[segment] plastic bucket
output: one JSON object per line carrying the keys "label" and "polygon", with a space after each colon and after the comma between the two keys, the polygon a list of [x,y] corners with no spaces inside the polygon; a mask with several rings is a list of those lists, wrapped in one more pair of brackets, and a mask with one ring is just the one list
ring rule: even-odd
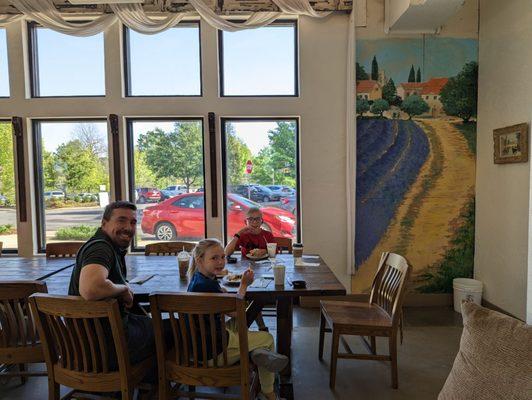
{"label": "plastic bucket", "polygon": [[454,310],[459,313],[461,313],[461,304],[463,300],[472,301],[477,304],[481,304],[483,286],[482,282],[477,280],[465,278],[454,278],[453,281],[453,294]]}

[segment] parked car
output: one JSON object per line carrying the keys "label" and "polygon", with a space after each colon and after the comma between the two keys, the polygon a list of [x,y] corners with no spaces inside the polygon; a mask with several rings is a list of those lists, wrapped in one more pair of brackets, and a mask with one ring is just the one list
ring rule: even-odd
{"label": "parked car", "polygon": [[278,201],[280,197],[279,195],[275,195],[271,190],[264,186],[260,185],[236,185],[230,188],[230,192],[236,193],[253,201],[262,202]]}
{"label": "parked car", "polygon": [[55,191],[48,191],[44,192],[43,196],[45,200],[52,199],[52,198],[63,199],[65,198],[65,194],[63,191],[57,190]]}
{"label": "parked car", "polygon": [[294,214],[296,214],[296,197],[297,196],[293,195],[292,196],[281,198],[281,202],[280,207],[285,210],[286,210]]}
{"label": "parked car", "polygon": [[279,195],[280,197],[284,197],[288,196],[295,195],[295,189],[288,186],[282,185],[266,185],[266,187],[270,189],[274,194],[275,195]]}
{"label": "parked car", "polygon": [[169,186],[166,188],[161,190],[161,200],[163,200],[176,196],[180,194],[187,193],[188,191],[187,186],[185,185],[171,185],[173,186]]}
{"label": "parked car", "polygon": [[147,202],[159,202],[161,199],[162,194],[161,193],[158,189],[154,188],[148,188],[144,187],[142,188],[138,188],[136,189],[138,197],[137,202],[138,203],[143,204]]}
{"label": "parked car", "polygon": [[8,202],[7,198],[3,195],[0,194],[0,206],[6,206]]}
{"label": "parked car", "polygon": [[[153,235],[159,240],[194,239],[205,237],[204,193],[197,193],[184,194],[168,199],[156,205],[144,209],[141,222],[142,233]],[[271,231],[274,236],[281,237],[294,238],[296,220],[293,214],[279,208],[271,207],[261,207],[264,221],[263,228]],[[227,202],[228,212],[227,220],[229,237],[233,235],[245,225],[246,211],[251,207],[260,207],[257,203],[235,194],[228,194]]]}
{"label": "parked car", "polygon": [[201,187],[197,189],[196,192],[204,192],[204,187]]}

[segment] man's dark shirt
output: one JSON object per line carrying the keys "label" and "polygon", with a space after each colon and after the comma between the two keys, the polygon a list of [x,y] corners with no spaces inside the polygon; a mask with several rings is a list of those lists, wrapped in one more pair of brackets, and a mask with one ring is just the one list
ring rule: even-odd
{"label": "man's dark shirt", "polygon": [[[125,261],[126,250],[122,249],[114,244],[109,237],[100,227],[94,235],[79,249],[76,259],[76,263],[72,272],[68,293],[71,295],[80,296],[79,289],[79,281],[82,268],[87,265],[92,264],[96,264],[101,265],[109,271],[108,279],[115,284],[126,284],[126,277],[127,271]],[[121,313],[124,315],[124,308],[120,306]]]}
{"label": "man's dark shirt", "polygon": [[[212,279],[204,275],[198,271],[196,271],[193,276],[188,286],[187,292],[214,293],[224,293],[220,286],[220,283],[215,279],[217,278]],[[207,350],[207,359],[213,359],[213,352],[210,326],[210,322],[208,316],[205,316],[205,327]],[[221,330],[221,318],[220,314],[216,314],[214,319],[215,323],[216,337],[216,349],[219,355],[222,351],[222,335],[220,334]],[[202,344],[198,342],[198,354],[202,354]],[[195,326],[197,332],[201,331],[200,330],[199,326]],[[188,326],[188,318],[187,320],[187,328]],[[195,325],[199,325],[197,321]],[[227,331],[223,334],[227,335]]]}

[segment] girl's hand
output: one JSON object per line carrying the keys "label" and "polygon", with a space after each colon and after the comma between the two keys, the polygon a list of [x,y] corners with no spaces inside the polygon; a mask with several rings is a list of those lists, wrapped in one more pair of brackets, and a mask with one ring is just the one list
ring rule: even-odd
{"label": "girl's hand", "polygon": [[248,286],[252,284],[254,280],[254,273],[250,268],[243,273],[241,281],[241,286],[247,287]]}

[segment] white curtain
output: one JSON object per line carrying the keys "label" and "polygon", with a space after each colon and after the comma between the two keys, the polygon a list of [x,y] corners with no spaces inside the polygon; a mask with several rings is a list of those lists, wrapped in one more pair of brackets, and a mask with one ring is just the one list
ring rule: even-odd
{"label": "white curtain", "polygon": [[280,9],[283,13],[290,14],[304,15],[312,17],[322,18],[327,16],[332,12],[317,12],[313,9],[308,0],[272,0]]}
{"label": "white curtain", "polygon": [[117,20],[116,16],[112,14],[106,14],[99,17],[92,21],[83,23],[73,23],[65,20],[56,8],[51,0],[10,0],[11,4],[24,14],[28,18],[33,20],[44,26],[55,30],[61,33],[77,36],[91,36],[103,31]]}
{"label": "white curtain", "polygon": [[23,14],[20,14],[16,15],[0,15],[0,27],[2,27],[13,22],[20,20],[23,16]]}
{"label": "white curtain", "polygon": [[184,17],[194,15],[193,13],[168,13],[164,18],[152,18],[146,14],[141,4],[137,3],[133,4],[111,4],[109,5],[113,12],[124,25],[140,33],[147,34],[156,34],[173,27],[177,25]]}

